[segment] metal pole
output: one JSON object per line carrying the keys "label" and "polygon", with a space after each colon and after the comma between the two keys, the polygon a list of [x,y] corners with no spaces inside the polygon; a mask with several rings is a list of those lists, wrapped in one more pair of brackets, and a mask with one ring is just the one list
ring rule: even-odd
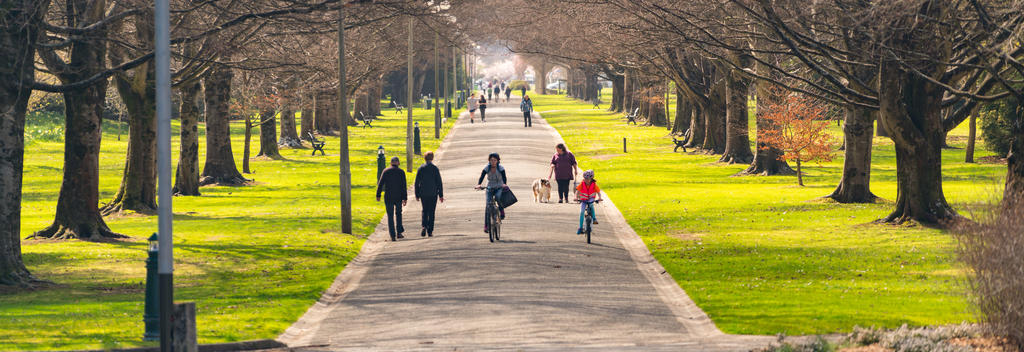
{"label": "metal pole", "polygon": [[435,33],[434,50],[434,93],[435,97],[434,112],[434,134],[436,140],[440,138],[441,113],[440,104],[440,98],[442,93],[440,93],[440,81],[441,77],[439,65],[439,33]]}
{"label": "metal pole", "polygon": [[170,82],[169,27],[169,0],[156,0],[154,14],[155,28],[154,45],[155,52],[156,96],[158,167],[158,225],[159,237],[158,272],[160,291],[159,295],[160,305],[160,341],[161,351],[170,351],[172,346],[171,325],[171,317],[173,313],[173,264],[171,170],[170,136],[171,132]]}
{"label": "metal pole", "polygon": [[347,90],[344,33],[345,5],[344,1],[338,11],[339,16],[338,25],[339,99],[338,103],[340,132],[339,141],[340,150],[339,155],[339,175],[342,233],[352,234],[352,220],[351,173],[349,156],[348,123],[346,117],[348,113],[347,100]]}
{"label": "metal pole", "polygon": [[414,83],[413,66],[413,44],[415,17],[410,16],[409,20],[408,31],[407,67],[407,110],[408,114],[407,121],[406,151],[407,161],[407,172],[413,172],[413,143],[412,139],[413,129],[413,87]]}

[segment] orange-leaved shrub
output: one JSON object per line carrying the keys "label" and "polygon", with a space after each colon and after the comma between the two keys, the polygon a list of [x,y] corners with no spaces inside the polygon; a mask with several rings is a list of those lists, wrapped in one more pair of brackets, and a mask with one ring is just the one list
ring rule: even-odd
{"label": "orange-leaved shrub", "polygon": [[812,162],[831,161],[834,155],[835,147],[832,135],[827,132],[830,122],[823,118],[825,114],[825,108],[819,103],[805,96],[795,93],[779,93],[784,98],[775,103],[767,104],[765,113],[761,116],[767,121],[766,125],[771,127],[758,130],[758,139],[764,142],[763,150],[773,147],[782,151],[778,158],[784,161],[795,161],[797,168],[798,184],[803,187],[802,172],[802,162]]}

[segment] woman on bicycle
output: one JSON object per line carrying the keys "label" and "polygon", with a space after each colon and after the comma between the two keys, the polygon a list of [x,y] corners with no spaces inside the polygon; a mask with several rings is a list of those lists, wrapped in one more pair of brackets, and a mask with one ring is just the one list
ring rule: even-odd
{"label": "woman on bicycle", "polygon": [[[486,192],[486,198],[485,209],[496,199],[500,199],[502,191],[506,186],[507,182],[507,178],[504,167],[500,165],[500,157],[498,153],[491,153],[488,157],[488,164],[483,170],[478,180],[478,184],[475,189],[484,189],[481,185],[485,178],[487,179]],[[488,219],[485,211],[485,227],[484,232],[489,232]],[[500,218],[504,219],[505,216],[503,208],[499,206]]]}
{"label": "woman on bicycle", "polygon": [[600,189],[596,183],[593,170],[588,170],[583,172],[583,182],[577,186],[578,196],[581,206],[579,221],[578,235],[584,233],[583,225],[586,212],[589,211],[594,225],[598,224],[595,211],[593,205],[594,202],[600,202],[601,198]]}

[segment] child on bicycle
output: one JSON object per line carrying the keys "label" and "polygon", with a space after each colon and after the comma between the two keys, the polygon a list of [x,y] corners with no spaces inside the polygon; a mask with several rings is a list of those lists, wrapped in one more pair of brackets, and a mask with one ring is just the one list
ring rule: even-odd
{"label": "child on bicycle", "polygon": [[578,200],[580,201],[581,207],[579,225],[577,233],[578,235],[583,233],[584,220],[586,212],[589,211],[594,225],[598,224],[595,211],[593,205],[593,203],[601,201],[601,191],[594,178],[594,170],[588,170],[583,172],[583,182],[577,186]]}

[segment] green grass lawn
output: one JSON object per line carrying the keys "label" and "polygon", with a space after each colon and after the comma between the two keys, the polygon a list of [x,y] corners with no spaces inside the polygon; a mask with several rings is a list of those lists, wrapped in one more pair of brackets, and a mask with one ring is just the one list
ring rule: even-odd
{"label": "green grass lawn", "polygon": [[[405,117],[387,109],[374,128],[350,128],[350,141],[353,181],[353,236],[340,233],[338,190],[338,139],[327,135],[326,156],[310,156],[311,149],[283,149],[285,160],[251,159],[253,185],[244,187],[203,187],[201,197],[175,197],[175,300],[197,302],[199,343],[213,343],[276,337],[312,305],[358,251],[383,214],[383,207],[374,202],[377,146],[383,145],[388,156],[405,154]],[[55,282],[55,287],[0,296],[0,350],[92,349],[154,345],[141,342],[147,237],[158,229],[156,216],[129,215],[105,219],[113,231],[132,236],[128,240],[109,243],[74,241],[23,240],[25,263],[36,277]],[[30,122],[31,143],[26,147],[23,196],[22,235],[26,236],[51,224],[62,175],[63,145],[52,120]],[[127,146],[127,136],[118,141],[116,123],[106,123],[100,159],[100,200],[110,201],[119,187]],[[424,151],[435,149],[441,141],[433,139],[433,111],[415,110],[420,125]],[[232,122],[233,149],[241,171],[243,123]],[[259,130],[254,130],[252,155],[259,150]],[[204,159],[205,137],[200,135],[200,167]],[[177,124],[175,120],[173,155],[177,159]],[[448,132],[452,119],[441,133]]]}
{"label": "green grass lawn", "polygon": [[[896,195],[895,156],[890,139],[875,138],[871,191],[887,200],[876,204],[845,205],[818,199],[832,192],[842,173],[842,153],[830,163],[805,165],[807,187],[797,187],[795,176],[732,176],[748,166],[716,163],[718,156],[688,153],[673,153],[671,140],[665,127],[626,126],[620,115],[592,109],[592,104],[550,95],[534,97],[534,107],[560,132],[584,169],[595,169],[596,178],[663,266],[724,332],[738,334],[810,334],[849,331],[856,325],[886,327],[956,323],[972,319],[967,304],[961,265],[955,261],[955,243],[949,233],[919,226],[896,226],[871,223],[891,212]],[[990,200],[1001,189],[1006,171],[1005,165],[963,163],[963,149],[943,151],[944,193],[955,208],[967,214],[969,206]],[[962,126],[950,134],[952,145],[963,147],[967,130]],[[623,137],[628,140],[628,153],[622,153]],[[841,131],[833,124],[832,131],[842,141]],[[979,149],[978,157],[992,154]]]}

